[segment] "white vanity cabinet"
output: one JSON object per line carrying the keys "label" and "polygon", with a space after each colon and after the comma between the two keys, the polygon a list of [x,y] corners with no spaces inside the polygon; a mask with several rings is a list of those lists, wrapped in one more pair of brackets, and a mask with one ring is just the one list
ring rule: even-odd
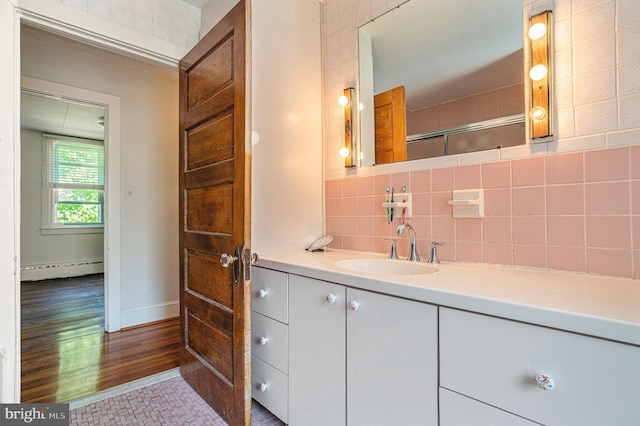
{"label": "white vanity cabinet", "polygon": [[252,291],[252,327],[251,331],[252,347],[252,397],[287,424],[288,418],[288,361],[288,274],[276,271],[260,268],[253,268]]}
{"label": "white vanity cabinet", "polygon": [[[482,407],[477,411],[487,419],[473,424],[522,424],[514,422],[499,423],[488,420],[494,416],[505,416],[492,410],[500,409],[545,425],[640,425],[640,406],[636,392],[640,387],[640,347],[478,314],[440,307],[440,362],[441,416],[443,425],[461,424],[444,420],[455,417],[455,411],[464,410],[469,403],[463,395],[497,408]],[[553,389],[545,390],[537,386],[535,378],[540,372],[553,380]],[[447,390],[455,392],[459,397],[451,396]]]}
{"label": "white vanity cabinet", "polygon": [[393,424],[414,425],[437,425],[437,308],[427,304],[374,293],[308,278],[289,275],[289,390],[289,420],[292,425],[385,425]]}

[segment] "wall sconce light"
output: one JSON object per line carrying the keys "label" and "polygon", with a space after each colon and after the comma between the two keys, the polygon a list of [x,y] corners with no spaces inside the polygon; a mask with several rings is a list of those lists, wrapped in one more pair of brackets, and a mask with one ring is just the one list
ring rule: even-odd
{"label": "wall sconce light", "polygon": [[553,123],[551,110],[553,103],[553,90],[552,77],[553,73],[552,62],[552,11],[546,11],[530,18],[528,36],[530,43],[530,61],[531,67],[529,74],[531,81],[531,107],[529,115],[531,120],[532,138],[541,138],[553,135]]}
{"label": "wall sconce light", "polygon": [[344,90],[344,94],[340,96],[338,101],[340,105],[344,107],[344,133],[345,137],[344,141],[344,145],[340,150],[340,156],[345,158],[345,168],[352,168],[356,166],[355,161],[355,135],[354,120],[355,116],[353,107],[355,99],[355,88],[348,88]]}

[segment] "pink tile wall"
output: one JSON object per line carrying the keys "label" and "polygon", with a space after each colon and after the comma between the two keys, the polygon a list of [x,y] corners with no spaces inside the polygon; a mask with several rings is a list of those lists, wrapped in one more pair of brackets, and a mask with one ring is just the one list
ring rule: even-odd
{"label": "pink tile wall", "polygon": [[407,112],[407,134],[414,134],[449,128],[465,124],[487,120],[517,114],[524,112],[524,84],[518,84],[445,103],[427,108]]}
{"label": "pink tile wall", "polygon": [[[405,257],[408,252],[408,239],[394,234],[400,221],[397,217],[389,225],[382,203],[385,199],[385,187],[393,187],[400,192],[405,185],[413,195],[413,217],[408,220],[417,231],[419,252],[423,258],[428,258],[430,241],[441,241],[447,244],[439,250],[441,260],[513,265],[627,277],[640,278],[640,146],[622,147],[429,170],[326,181],[326,231],[336,237],[332,244],[334,248],[369,252],[388,253],[389,244],[383,238],[398,238],[398,253]],[[454,189],[480,188],[485,190],[485,217],[481,219],[453,219],[449,203]]]}

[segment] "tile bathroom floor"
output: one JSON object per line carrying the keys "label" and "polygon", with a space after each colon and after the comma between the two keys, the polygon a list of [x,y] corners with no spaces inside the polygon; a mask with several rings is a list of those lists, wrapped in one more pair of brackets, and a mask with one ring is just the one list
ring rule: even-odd
{"label": "tile bathroom floor", "polygon": [[[227,425],[225,421],[192,389],[182,377],[178,376],[169,379],[76,408],[70,411],[71,425],[127,426],[131,425],[202,426]],[[252,408],[252,426],[285,425],[281,421],[263,407],[254,401]]]}

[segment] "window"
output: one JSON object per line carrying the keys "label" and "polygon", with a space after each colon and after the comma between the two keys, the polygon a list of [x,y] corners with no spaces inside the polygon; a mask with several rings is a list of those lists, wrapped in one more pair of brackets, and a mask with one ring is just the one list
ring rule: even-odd
{"label": "window", "polygon": [[104,142],[63,136],[43,135],[43,158],[44,162],[43,173],[43,229],[94,227],[103,227],[104,220]]}

